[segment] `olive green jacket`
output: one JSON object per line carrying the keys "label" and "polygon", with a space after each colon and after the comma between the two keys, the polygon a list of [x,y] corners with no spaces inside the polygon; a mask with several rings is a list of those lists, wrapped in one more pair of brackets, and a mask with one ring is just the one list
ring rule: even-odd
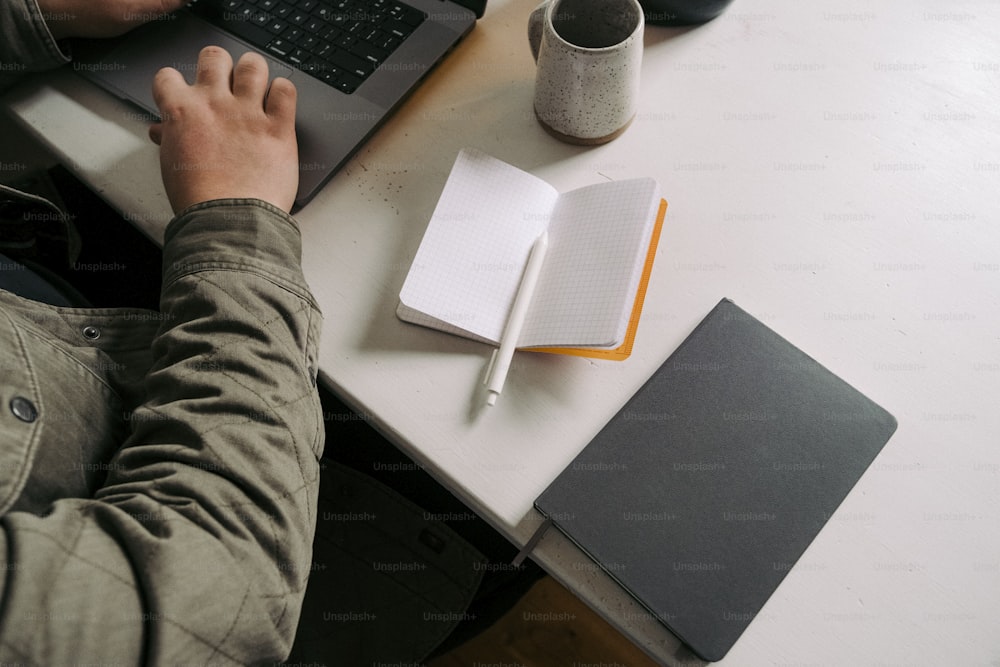
{"label": "olive green jacket", "polygon": [[316,351],[322,318],[299,269],[300,237],[295,222],[282,212],[258,200],[226,200],[195,205],[170,222],[165,237],[161,311],[55,308],[0,291],[0,654],[2,664],[72,665],[81,664],[215,665],[273,663],[288,655],[310,569],[323,425],[316,387]]}
{"label": "olive green jacket", "polygon": [[[0,291],[0,664],[61,665],[199,665],[272,664],[287,657],[296,630],[312,556],[323,427],[316,383],[321,316],[300,269],[301,238],[294,219],[259,200],[224,200],[193,205],[166,228],[160,311],[56,308]],[[0,88],[29,72],[51,68],[68,60],[50,35],[34,0],[0,0]]]}

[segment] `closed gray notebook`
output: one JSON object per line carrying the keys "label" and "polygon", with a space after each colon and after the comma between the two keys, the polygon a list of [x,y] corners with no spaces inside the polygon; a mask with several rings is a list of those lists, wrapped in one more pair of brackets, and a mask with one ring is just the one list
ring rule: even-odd
{"label": "closed gray notebook", "polygon": [[720,660],[734,644],[897,428],[894,417],[727,299],[719,303],[640,390],[536,501],[536,507],[704,660]]}

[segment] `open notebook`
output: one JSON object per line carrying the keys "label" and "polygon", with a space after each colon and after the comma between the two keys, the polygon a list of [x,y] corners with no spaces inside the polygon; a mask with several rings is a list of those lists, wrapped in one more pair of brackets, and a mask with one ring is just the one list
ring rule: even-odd
{"label": "open notebook", "polygon": [[549,247],[517,347],[622,360],[630,354],[666,208],[654,179],[642,178],[587,186],[562,194],[543,180],[474,149],[466,149],[459,154],[404,283],[397,312],[399,319],[497,345],[510,313],[533,243],[543,231],[548,231]]}

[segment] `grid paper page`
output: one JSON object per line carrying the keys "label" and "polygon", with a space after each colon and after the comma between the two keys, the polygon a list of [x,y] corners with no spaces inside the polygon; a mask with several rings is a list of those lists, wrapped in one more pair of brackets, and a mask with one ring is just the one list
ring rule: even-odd
{"label": "grid paper page", "polygon": [[556,206],[549,228],[550,247],[518,346],[617,347],[624,338],[644,265],[660,201],[659,187],[653,179],[642,178],[585,187],[563,194]]}
{"label": "grid paper page", "polygon": [[401,319],[491,342],[498,342],[515,298],[531,247],[540,233],[545,230],[559,194],[553,187],[536,177],[476,150],[466,149],[459,154],[418,250],[400,294],[400,308],[396,311]]}

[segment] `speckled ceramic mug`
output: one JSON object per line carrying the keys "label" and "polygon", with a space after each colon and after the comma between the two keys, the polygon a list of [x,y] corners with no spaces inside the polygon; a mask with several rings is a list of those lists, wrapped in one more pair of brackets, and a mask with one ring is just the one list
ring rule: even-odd
{"label": "speckled ceramic mug", "polygon": [[635,116],[638,101],[643,42],[644,14],[638,0],[548,0],[533,11],[529,19],[528,32],[529,41],[537,66],[534,102],[535,115],[548,132],[561,140],[575,144],[592,145],[606,143],[623,133]]}

